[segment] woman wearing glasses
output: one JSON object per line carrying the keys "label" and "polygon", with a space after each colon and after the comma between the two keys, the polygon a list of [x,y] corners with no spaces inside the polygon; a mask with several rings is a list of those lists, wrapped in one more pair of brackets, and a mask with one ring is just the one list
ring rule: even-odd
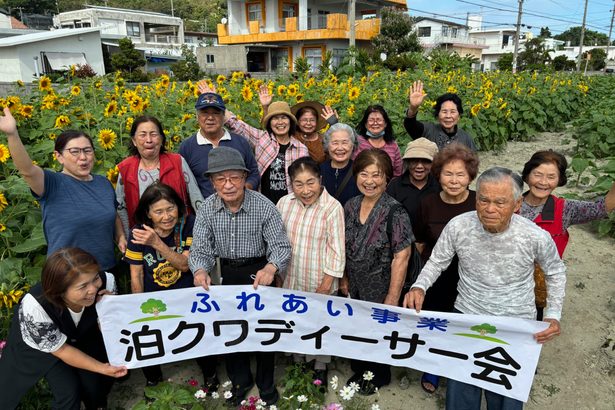
{"label": "woman wearing glasses", "polygon": [[117,200],[119,204],[118,210],[126,236],[135,223],[134,216],[140,197],[151,184],[158,180],[172,187],[182,199],[184,206],[189,214],[194,214],[202,202],[203,197],[193,174],[184,158],[178,154],[166,152],[166,137],[161,123],[157,118],[145,115],[135,119],[132,125],[130,133],[132,141],[129,150],[132,155],[124,160],[118,165],[119,173],[116,189]]}
{"label": "woman wearing glasses", "polygon": [[116,208],[116,200],[113,186],[105,177],[91,173],[95,161],[95,157],[92,139],[85,133],[73,130],[65,130],[55,140],[54,154],[56,159],[62,166],[62,172],[44,170],[32,162],[19,136],[15,120],[9,109],[5,107],[4,116],[0,116],[0,131],[8,136],[8,146],[16,168],[29,186],[35,198],[40,202],[43,218],[43,229],[48,245],[47,256],[58,249],[66,247],[78,247],[92,254],[96,259],[103,271],[110,271],[115,267],[114,240],[123,253],[126,247],[126,238]]}
{"label": "woman wearing glasses", "polygon": [[393,176],[398,178],[403,172],[402,160],[400,149],[394,138],[392,124],[384,108],[380,105],[372,105],[367,107],[361,120],[357,127],[358,138],[357,136],[358,147],[353,156],[354,160],[362,151],[374,148],[380,149],[387,153],[391,160],[393,167]]}
{"label": "woman wearing glasses", "polygon": [[436,143],[439,150],[443,149],[446,145],[452,142],[459,142],[476,152],[477,148],[471,136],[463,130],[458,127],[459,118],[463,113],[463,108],[461,99],[457,94],[449,93],[444,94],[438,97],[434,106],[434,115],[439,123],[422,122],[417,120],[417,116],[419,108],[427,94],[423,91],[423,85],[422,81],[415,81],[412,86],[409,95],[409,105],[404,122],[404,127],[412,139],[415,139],[423,137]]}

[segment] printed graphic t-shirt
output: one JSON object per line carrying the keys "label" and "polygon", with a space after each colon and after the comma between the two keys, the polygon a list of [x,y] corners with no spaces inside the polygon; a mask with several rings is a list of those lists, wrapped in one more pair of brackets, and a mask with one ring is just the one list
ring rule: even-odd
{"label": "printed graphic t-shirt", "polygon": [[285,154],[290,144],[284,145],[280,144],[278,154],[269,167],[263,174],[261,180],[261,193],[269,199],[275,204],[284,196],[288,194],[288,189],[286,183],[286,171]]}

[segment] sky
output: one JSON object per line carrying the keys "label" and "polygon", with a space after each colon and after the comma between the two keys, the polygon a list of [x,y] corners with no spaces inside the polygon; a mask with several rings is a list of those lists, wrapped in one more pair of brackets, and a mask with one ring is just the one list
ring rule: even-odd
{"label": "sky", "polygon": [[[465,24],[467,13],[483,15],[483,28],[489,28],[515,25],[517,20],[518,0],[408,0],[409,15],[433,17]],[[521,31],[527,31],[531,25],[531,31],[538,34],[541,27],[548,26],[553,35],[558,34],[573,26],[581,26],[583,17],[585,0],[523,0],[523,7],[522,24],[527,25]],[[615,3],[611,0],[588,0],[586,25],[587,29],[602,32],[608,35],[611,18],[612,10]],[[612,35],[615,37],[615,27]]]}

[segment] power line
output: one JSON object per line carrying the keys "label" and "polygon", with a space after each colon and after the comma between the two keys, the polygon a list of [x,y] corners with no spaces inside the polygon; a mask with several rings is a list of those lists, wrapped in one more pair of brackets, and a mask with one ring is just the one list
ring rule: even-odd
{"label": "power line", "polygon": [[[566,20],[558,18],[525,11],[524,14],[547,19],[551,20],[564,22],[572,24],[579,24],[579,22],[577,21]],[[500,11],[504,11],[508,12],[517,13],[516,10],[507,9],[503,9],[482,4],[472,2],[465,0],[456,0],[456,1],[482,7],[493,9]],[[586,24],[588,26],[598,29],[602,29],[602,27]]]}
{"label": "power line", "polygon": [[[414,16],[416,17],[420,17],[439,16],[457,20],[467,21],[467,17],[457,17],[450,15],[432,12],[430,11],[421,10],[414,8],[410,10],[413,11],[428,14],[425,16]],[[507,23],[488,21],[483,20],[482,23],[492,24],[499,25],[508,25],[512,26],[514,24],[510,23]]]}

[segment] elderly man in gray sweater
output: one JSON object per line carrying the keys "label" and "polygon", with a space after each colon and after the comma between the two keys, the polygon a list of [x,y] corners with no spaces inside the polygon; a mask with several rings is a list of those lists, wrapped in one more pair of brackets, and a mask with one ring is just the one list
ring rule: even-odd
{"label": "elderly man in gray sweater", "polygon": [[[515,214],[521,205],[523,184],[519,176],[507,168],[495,167],[484,172],[477,180],[476,212],[469,212],[452,219],[445,227],[427,263],[405,298],[404,306],[420,311],[426,291],[449,265],[456,254],[459,259],[459,272],[458,295],[454,306],[458,313],[516,317],[530,319],[536,319],[534,292],[534,264],[539,263],[545,273],[548,290],[548,297],[544,320],[551,325],[545,330],[534,335],[537,343],[545,343],[560,334],[560,320],[566,283],[565,266],[559,257],[554,243],[549,234],[531,221]],[[482,388],[449,379],[447,390],[446,409],[480,409]],[[524,404],[520,401],[491,392],[485,391],[488,409],[521,409]]]}

